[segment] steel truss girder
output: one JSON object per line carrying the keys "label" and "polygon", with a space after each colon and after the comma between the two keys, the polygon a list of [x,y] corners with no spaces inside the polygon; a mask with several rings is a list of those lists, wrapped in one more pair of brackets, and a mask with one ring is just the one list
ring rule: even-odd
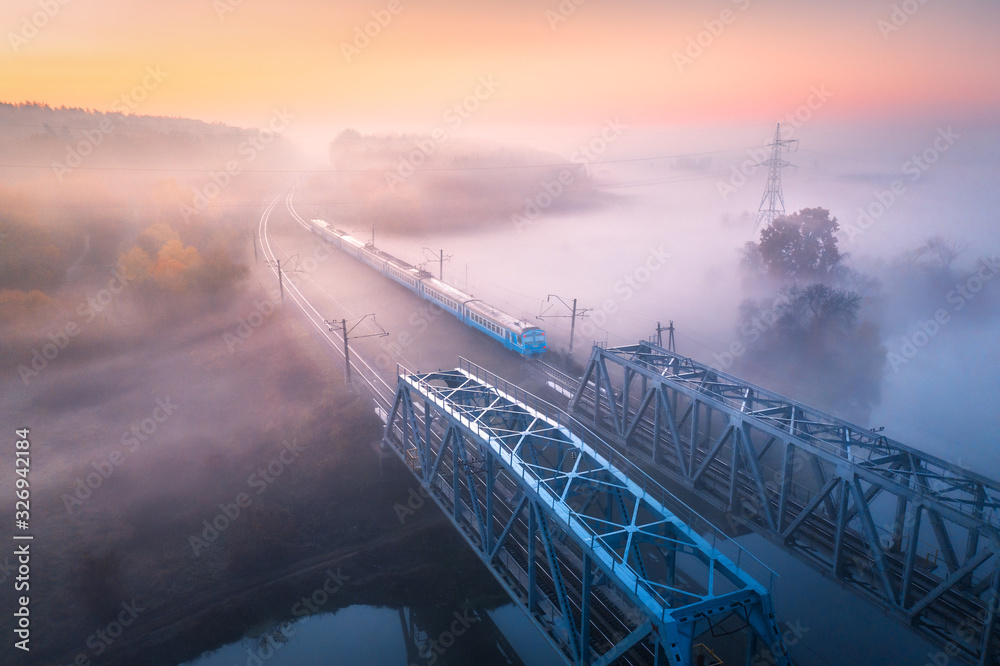
{"label": "steel truss girder", "polygon": [[716,530],[711,543],[664,506],[665,491],[648,478],[625,475],[594,447],[596,441],[585,442],[570,429],[568,416],[545,404],[539,412],[537,399],[469,364],[455,371],[400,376],[382,441],[406,461],[421,460],[419,471],[411,462],[414,474],[496,577],[569,664],[604,664],[636,649],[668,657],[668,663],[693,664],[693,640],[717,625],[736,622],[752,636],[770,647],[778,664],[791,665],[771,610],[769,591],[713,545],[723,541],[745,566],[756,561]]}
{"label": "steel truss girder", "polygon": [[[996,622],[1000,569],[1000,484],[981,476],[648,343],[608,349],[595,346],[570,406],[634,457],[647,462],[716,507],[737,515],[733,521],[748,525],[877,604],[936,643],[977,664],[993,663],[999,629]],[[965,549],[956,548],[955,540],[965,537]],[[642,382],[638,397],[633,385]]]}

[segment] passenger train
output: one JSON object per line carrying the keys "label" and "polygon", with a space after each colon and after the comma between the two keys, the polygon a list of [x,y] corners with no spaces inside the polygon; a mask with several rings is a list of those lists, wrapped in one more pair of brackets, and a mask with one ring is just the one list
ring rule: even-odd
{"label": "passenger train", "polygon": [[508,348],[528,357],[540,355],[547,350],[545,330],[514,317],[439,280],[409,264],[357,239],[319,219],[309,220],[309,227],[317,235],[374,268],[386,276],[454,315],[465,324],[488,335]]}

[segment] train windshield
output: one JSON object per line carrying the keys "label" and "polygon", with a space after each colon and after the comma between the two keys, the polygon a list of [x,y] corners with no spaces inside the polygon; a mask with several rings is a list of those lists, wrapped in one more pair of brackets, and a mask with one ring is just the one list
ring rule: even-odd
{"label": "train windshield", "polygon": [[523,332],[524,345],[544,345],[545,339],[545,332],[540,329],[534,329]]}

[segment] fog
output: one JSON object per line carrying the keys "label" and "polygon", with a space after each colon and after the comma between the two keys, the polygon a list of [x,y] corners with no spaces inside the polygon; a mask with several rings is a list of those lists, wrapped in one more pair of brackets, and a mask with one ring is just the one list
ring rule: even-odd
{"label": "fog", "polygon": [[[403,466],[382,465],[371,449],[381,426],[366,400],[342,386],[341,357],[301,319],[284,312],[273,274],[260,254],[258,223],[268,201],[293,187],[295,206],[303,216],[321,217],[436,275],[442,249],[444,280],[547,329],[552,360],[561,361],[569,344],[569,319],[537,319],[554,295],[576,300],[589,316],[577,322],[573,361],[582,366],[594,342],[628,345],[673,321],[679,352],[845,418],[994,478],[1000,477],[1000,454],[995,449],[1000,281],[993,280],[1000,240],[995,231],[1000,135],[995,128],[938,124],[884,129],[813,121],[786,130],[799,144],[782,174],[786,211],[823,207],[838,220],[843,272],[824,280],[782,281],[756,275],[740,262],[746,242],[760,240],[753,226],[766,175],[757,165],[774,126],[647,128],[619,118],[569,132],[484,132],[446,139],[417,130],[372,133],[332,126],[322,147],[271,133],[186,120],[3,105],[6,160],[0,196],[0,392],[12,427],[30,424],[38,468],[32,472],[40,592],[36,609],[54,631],[39,647],[39,664],[94,653],[86,640],[132,599],[148,609],[149,631],[109,650],[104,663],[131,663],[144,640],[159,647],[158,663],[176,663],[237,639],[255,624],[284,619],[296,593],[316,587],[314,579],[300,579],[258,604],[244,597],[278,571],[290,574],[311,558],[340,556],[360,582],[327,610],[357,602],[401,608],[419,597],[443,605],[468,596],[489,609],[504,604],[504,595],[435,511],[419,514],[400,529],[395,508],[413,483]],[[362,280],[348,258],[335,255],[317,272],[288,277],[329,291],[329,316],[378,310],[391,338],[358,343],[357,351],[392,380],[395,364],[440,366],[464,356],[520,381],[518,366],[483,337],[428,316],[427,327],[414,325],[425,305],[373,273]],[[748,301],[773,305],[786,287],[817,282],[858,295],[857,321],[804,340],[790,362],[770,324],[746,333]],[[318,241],[288,219],[273,231],[283,257],[308,256]],[[253,498],[216,544],[208,524],[242,493]],[[265,473],[277,459],[285,479]],[[421,555],[401,565],[400,551]],[[424,340],[403,344],[402,331]]]}
{"label": "fog", "polygon": [[[577,327],[577,359],[583,362],[593,340],[622,345],[653,334],[657,322],[675,321],[679,351],[716,367],[725,366],[732,343],[747,343],[739,327],[740,304],[747,298],[774,299],[776,294],[749,283],[739,264],[742,244],[757,238],[752,227],[767,174],[757,163],[765,157],[773,127],[636,130],[602,142],[600,126],[590,134],[535,142],[551,162],[585,174],[546,208],[545,187],[559,172],[544,174],[528,186],[486,169],[467,205],[488,209],[464,228],[437,199],[440,171],[415,169],[406,181],[408,207],[419,212],[376,227],[377,245],[437,273],[437,263],[423,247],[453,255],[444,266],[445,280],[529,318],[538,316],[549,293],[578,299],[580,307],[594,309]],[[877,327],[875,340],[884,347],[880,368],[858,360],[859,392],[876,395],[872,410],[849,410],[850,376],[832,384],[838,395],[823,397],[825,378],[810,364],[775,371],[764,364],[744,368],[753,382],[777,389],[867,427],[886,427],[886,435],[967,467],[1000,474],[1000,460],[991,444],[998,420],[995,404],[997,347],[986,342],[997,324],[998,296],[989,259],[1000,253],[995,217],[1000,195],[989,183],[997,168],[998,130],[987,126],[923,125],[886,130],[863,125],[823,124],[788,126],[781,136],[799,140],[796,151],[783,155],[792,165],[782,170],[786,211],[822,206],[839,221],[838,244],[861,300],[860,319]],[[366,239],[372,230],[356,218],[356,208],[330,205],[311,209]],[[920,249],[934,238],[959,251],[946,267]],[[558,345],[568,345],[568,318],[544,321]],[[420,135],[393,141],[400,161],[419,149]],[[921,325],[943,309],[948,319],[924,342]],[[449,149],[482,160],[478,144],[468,138]],[[524,164],[522,142],[506,156],[509,164]],[[562,201],[578,194],[574,186],[589,194],[567,210]],[[970,278],[977,293],[956,294]],[[762,351],[749,344],[744,361]],[[381,182],[387,200],[399,196]],[[380,144],[386,139],[377,134],[366,140]],[[973,278],[982,267],[985,282]]]}
{"label": "fog", "polygon": [[[356,604],[407,606],[449,603],[466,595],[487,608],[504,603],[488,573],[469,567],[474,558],[436,512],[423,511],[401,526],[394,508],[413,486],[401,465],[384,469],[370,447],[381,438],[378,418],[330,369],[335,351],[318,345],[306,323],[283,314],[279,289],[260,253],[256,224],[264,207],[263,193],[279,192],[297,179],[302,162],[292,145],[258,131],[214,126],[186,120],[115,117],[116,127],[91,143],[108,115],[9,105],[2,110],[14,130],[2,137],[8,161],[47,165],[82,147],[94,153],[68,171],[7,167],[0,202],[0,392],[9,428],[29,428],[31,448],[32,614],[38,618],[29,663],[177,664],[242,636],[259,623],[288,620],[299,596],[313,592],[328,567],[354,581],[324,612]],[[400,569],[397,551],[421,550],[427,556]],[[14,475],[6,475],[0,486],[6,497],[14,496]],[[460,571],[451,584],[427,586],[443,574]],[[0,650],[5,661],[19,654],[8,640]],[[124,622],[127,639],[116,640]],[[284,585],[267,582],[279,573]]]}

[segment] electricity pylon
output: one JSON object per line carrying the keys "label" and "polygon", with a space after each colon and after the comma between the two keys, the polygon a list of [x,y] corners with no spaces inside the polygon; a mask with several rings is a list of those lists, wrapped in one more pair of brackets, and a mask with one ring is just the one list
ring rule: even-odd
{"label": "electricity pylon", "polygon": [[776,218],[784,214],[785,210],[781,182],[781,169],[791,164],[781,158],[782,152],[792,152],[793,146],[797,148],[798,140],[785,140],[781,139],[780,122],[777,126],[773,142],[769,145],[772,154],[768,160],[756,166],[768,166],[768,178],[765,190],[760,204],[755,223],[754,232],[763,224],[768,225]]}

